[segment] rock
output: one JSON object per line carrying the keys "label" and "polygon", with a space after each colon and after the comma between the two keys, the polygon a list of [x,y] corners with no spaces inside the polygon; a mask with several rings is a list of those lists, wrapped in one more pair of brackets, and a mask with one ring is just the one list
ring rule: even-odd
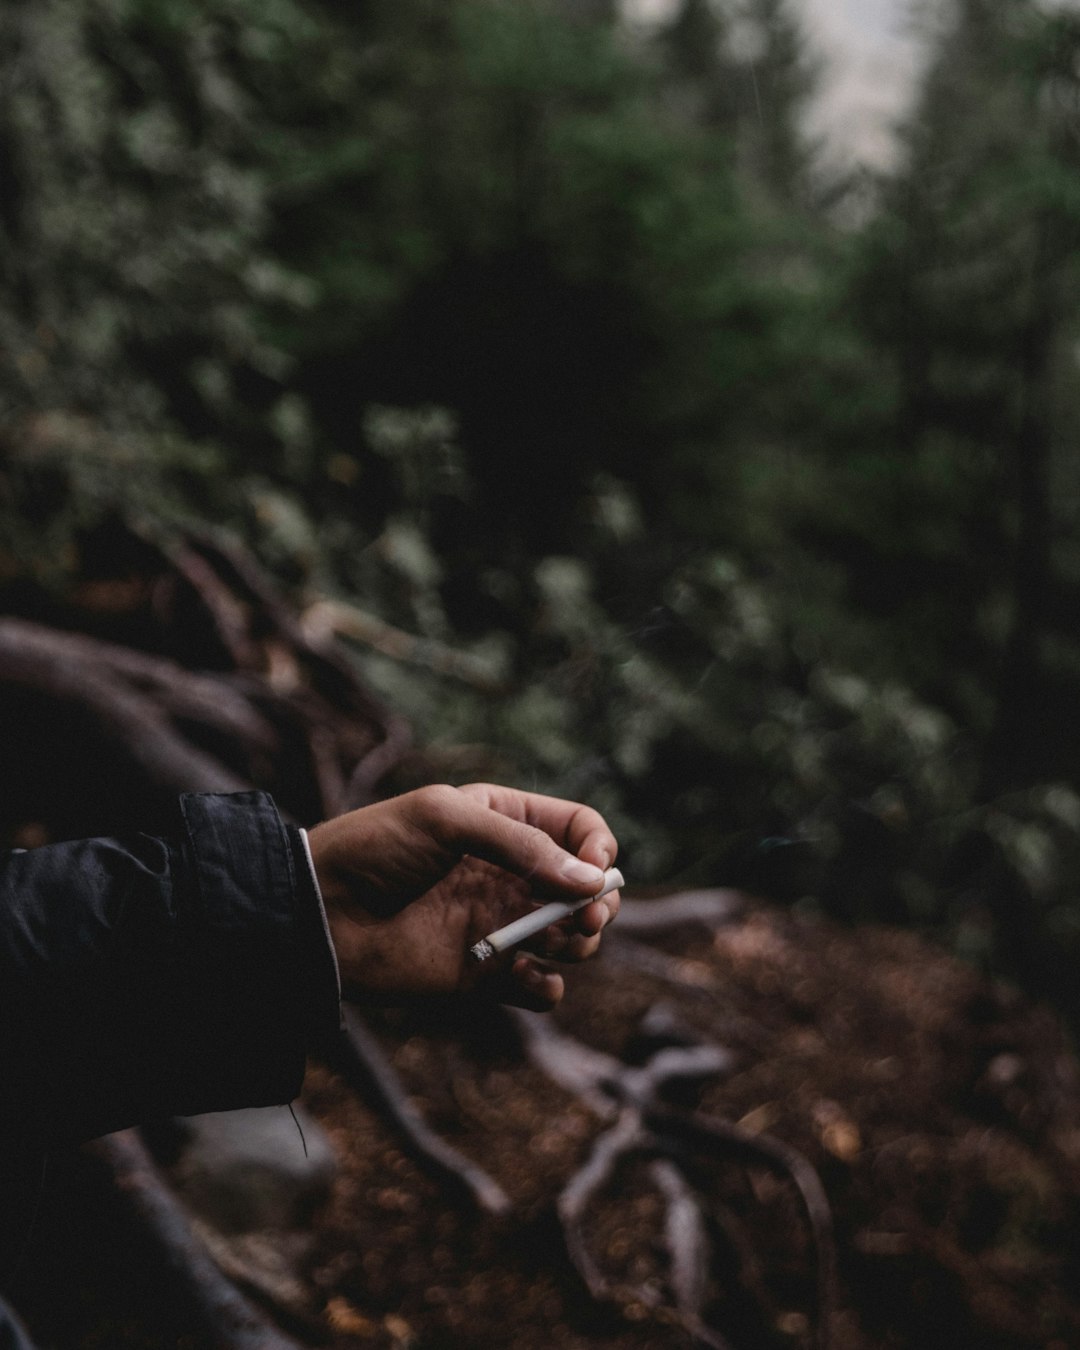
{"label": "rock", "polygon": [[326,1132],[300,1105],[293,1108],[304,1138],[287,1106],[273,1106],[190,1117],[181,1122],[185,1139],[179,1159],[171,1170],[175,1186],[189,1207],[224,1233],[302,1227],[326,1199],[337,1170],[337,1159]]}

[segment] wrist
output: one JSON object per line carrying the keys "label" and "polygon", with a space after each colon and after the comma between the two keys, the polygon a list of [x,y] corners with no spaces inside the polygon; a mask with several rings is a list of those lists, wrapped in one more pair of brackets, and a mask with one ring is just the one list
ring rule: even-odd
{"label": "wrist", "polygon": [[382,991],[387,964],[383,940],[384,924],[352,906],[328,902],[325,909],[330,940],[335,955],[343,997],[354,1002]]}
{"label": "wrist", "polygon": [[357,904],[357,898],[364,894],[366,880],[355,861],[366,852],[363,842],[356,839],[358,824],[355,812],[352,816],[337,817],[317,825],[309,832],[308,843],[312,866],[329,920],[332,911],[342,912]]}

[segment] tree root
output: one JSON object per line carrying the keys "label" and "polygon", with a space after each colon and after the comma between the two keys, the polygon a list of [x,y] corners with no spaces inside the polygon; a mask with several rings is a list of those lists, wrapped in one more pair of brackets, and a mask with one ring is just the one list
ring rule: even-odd
{"label": "tree root", "polygon": [[657,899],[636,899],[626,902],[620,911],[618,923],[622,934],[640,938],[670,931],[676,927],[700,925],[711,931],[726,923],[734,922],[746,910],[746,896],[742,893],[728,888],[706,888],[677,892]]}
{"label": "tree root", "polygon": [[299,1343],[275,1326],[224,1276],[194,1232],[187,1215],[158,1170],[137,1131],[125,1130],[85,1146],[110,1169],[115,1187],[145,1239],[157,1247],[180,1299],[199,1321],[206,1339],[199,1342],[216,1350],[299,1350]]}
{"label": "tree root", "polygon": [[[730,1350],[729,1341],[706,1318],[712,1245],[701,1199],[685,1170],[692,1157],[766,1167],[793,1182],[804,1204],[815,1255],[816,1303],[815,1343],[819,1350],[828,1350],[832,1317],[837,1304],[834,1239],[831,1212],[818,1175],[803,1154],[781,1140],[668,1103],[673,1088],[729,1075],[738,1059],[729,1047],[704,1041],[694,1029],[662,1008],[642,1031],[655,1047],[643,1064],[635,1065],[589,1046],[558,1029],[552,1018],[507,1008],[530,1062],[595,1116],[604,1125],[583,1164],[566,1182],[555,1204],[568,1257],[590,1296],[598,1302],[646,1306],[659,1322],[675,1326],[710,1350]],[[428,1127],[411,1103],[378,1043],[350,1009],[346,1058],[334,1067],[401,1131],[412,1156],[428,1171],[484,1212],[504,1217],[512,1208],[504,1192],[488,1174],[455,1151]],[[646,1177],[663,1202],[666,1295],[653,1285],[628,1287],[610,1279],[590,1250],[585,1228],[598,1199],[622,1165],[634,1157],[649,1161]],[[727,921],[742,906],[730,893],[691,892],[685,900],[651,902],[638,932],[672,924]],[[759,1303],[767,1303],[753,1253],[734,1246]],[[676,960],[624,936],[619,949],[634,949],[674,966]],[[640,902],[629,901],[622,912],[634,912]],[[726,1232],[724,1212],[717,1221]]]}
{"label": "tree root", "polygon": [[[334,638],[332,629],[309,625],[291,609],[249,554],[237,547],[194,536],[180,555],[181,563],[227,648],[235,653],[238,669],[258,669],[258,652],[271,677],[269,682],[283,700],[296,690],[307,695],[308,719],[314,725],[332,725],[339,743],[338,761],[348,764],[343,786],[335,781],[320,814],[329,815],[374,801],[379,784],[401,761],[414,742],[408,722],[381,703],[359,680],[351,662]],[[311,750],[317,777],[328,783],[327,737]],[[259,640],[237,638],[233,594],[248,613],[247,631]]]}
{"label": "tree root", "polygon": [[[161,660],[152,664],[156,694],[123,680],[137,670],[136,680],[146,686],[148,670],[137,666],[121,648],[79,635],[62,633],[16,619],[0,620],[0,682],[11,688],[24,689],[65,708],[74,705],[86,710],[146,778],[163,789],[217,792],[239,791],[248,784],[219,760],[195,746],[170,724],[169,705],[191,709],[204,692],[181,669]],[[214,730],[237,730],[235,719],[227,716],[228,699],[213,714]],[[172,685],[172,699],[161,699],[161,688]],[[200,697],[192,697],[197,687]]]}
{"label": "tree root", "polygon": [[817,1350],[829,1350],[831,1317],[837,1305],[835,1243],[830,1209],[818,1174],[800,1152],[779,1139],[666,1104],[663,1094],[678,1081],[700,1081],[730,1074],[736,1058],[727,1047],[705,1043],[661,1046],[641,1068],[626,1065],[563,1034],[541,1017],[511,1010],[531,1063],[610,1125],[596,1139],[590,1156],[565,1186],[557,1202],[568,1254],[590,1294],[599,1301],[623,1301],[624,1297],[657,1308],[658,1298],[652,1289],[621,1290],[611,1284],[590,1254],[583,1225],[595,1199],[625,1159],[635,1154],[653,1157],[650,1175],[665,1202],[669,1286],[674,1306],[667,1311],[698,1343],[720,1349],[728,1344],[703,1318],[705,1275],[709,1267],[708,1239],[697,1201],[680,1165],[688,1149],[716,1159],[727,1156],[742,1164],[763,1164],[793,1181],[803,1201],[816,1251]]}
{"label": "tree root", "polygon": [[353,1009],[345,1008],[346,1034],[333,1066],[360,1095],[368,1100],[395,1125],[411,1156],[423,1169],[459,1196],[486,1213],[499,1217],[509,1214],[513,1207],[507,1195],[488,1173],[456,1150],[432,1130],[408,1099],[392,1066],[374,1037]]}
{"label": "tree root", "polygon": [[[306,824],[374,800],[412,746],[411,728],[366,691],[344,651],[329,637],[314,642],[267,579],[242,551],[192,536],[166,551],[140,539],[155,574],[145,586],[123,591],[133,607],[114,612],[93,587],[83,588],[63,629],[16,617],[0,619],[0,694],[10,690],[8,716],[16,733],[32,721],[36,738],[24,751],[35,787],[20,798],[40,801],[31,808],[47,821],[57,794],[51,783],[68,754],[72,736],[86,740],[86,756],[107,762],[127,811],[113,827],[158,828],[156,812],[179,791],[233,792],[256,786],[272,790],[286,814]],[[162,652],[195,653],[204,668],[194,673],[178,660],[72,629],[81,622],[106,632],[135,633]],[[78,799],[71,798],[61,827],[66,833],[80,830]],[[91,805],[85,813],[88,834],[101,827]]]}
{"label": "tree root", "polygon": [[376,616],[344,602],[324,599],[314,602],[304,613],[301,621],[305,631],[314,639],[324,639],[328,635],[343,637],[372,648],[394,660],[423,668],[464,683],[489,696],[507,693],[506,683],[491,672],[487,663],[437,640],[421,638],[390,625]]}
{"label": "tree root", "polygon": [[683,1113],[655,1103],[645,1112],[645,1119],[660,1137],[705,1149],[713,1155],[724,1154],[746,1164],[764,1164],[773,1171],[788,1177],[795,1185],[803,1201],[816,1252],[817,1328],[815,1343],[819,1350],[828,1350],[831,1341],[830,1328],[833,1314],[837,1307],[836,1270],[836,1245],[831,1211],[821,1179],[804,1154],[775,1136],[753,1133],[734,1124],[695,1113]]}

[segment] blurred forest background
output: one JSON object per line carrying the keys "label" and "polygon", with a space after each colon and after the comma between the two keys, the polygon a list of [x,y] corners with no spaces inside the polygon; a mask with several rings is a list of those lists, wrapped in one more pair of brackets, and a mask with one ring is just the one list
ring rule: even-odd
{"label": "blurred forest background", "polygon": [[803,130],[816,62],[786,0],[682,0],[651,26],[627,25],[606,0],[370,0],[7,0],[0,12],[0,590],[3,611],[64,625],[95,608],[101,632],[118,633],[124,581],[138,575],[144,552],[191,528],[242,540],[307,616],[348,636],[363,679],[411,722],[442,778],[493,777],[595,803],[622,837],[624,873],[638,883],[731,884],[839,916],[915,925],[1080,1016],[1080,267],[1080,14],[1031,0],[958,0],[942,12],[895,163],[877,173],[832,168]]}

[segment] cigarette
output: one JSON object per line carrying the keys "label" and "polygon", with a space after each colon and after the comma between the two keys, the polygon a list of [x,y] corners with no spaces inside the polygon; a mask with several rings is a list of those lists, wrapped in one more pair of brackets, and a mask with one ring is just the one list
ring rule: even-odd
{"label": "cigarette", "polygon": [[483,961],[542,931],[543,929],[624,885],[624,878],[619,869],[613,867],[604,872],[604,884],[598,892],[583,899],[567,903],[561,902],[551,902],[489,934],[471,947],[471,953],[477,961]]}

